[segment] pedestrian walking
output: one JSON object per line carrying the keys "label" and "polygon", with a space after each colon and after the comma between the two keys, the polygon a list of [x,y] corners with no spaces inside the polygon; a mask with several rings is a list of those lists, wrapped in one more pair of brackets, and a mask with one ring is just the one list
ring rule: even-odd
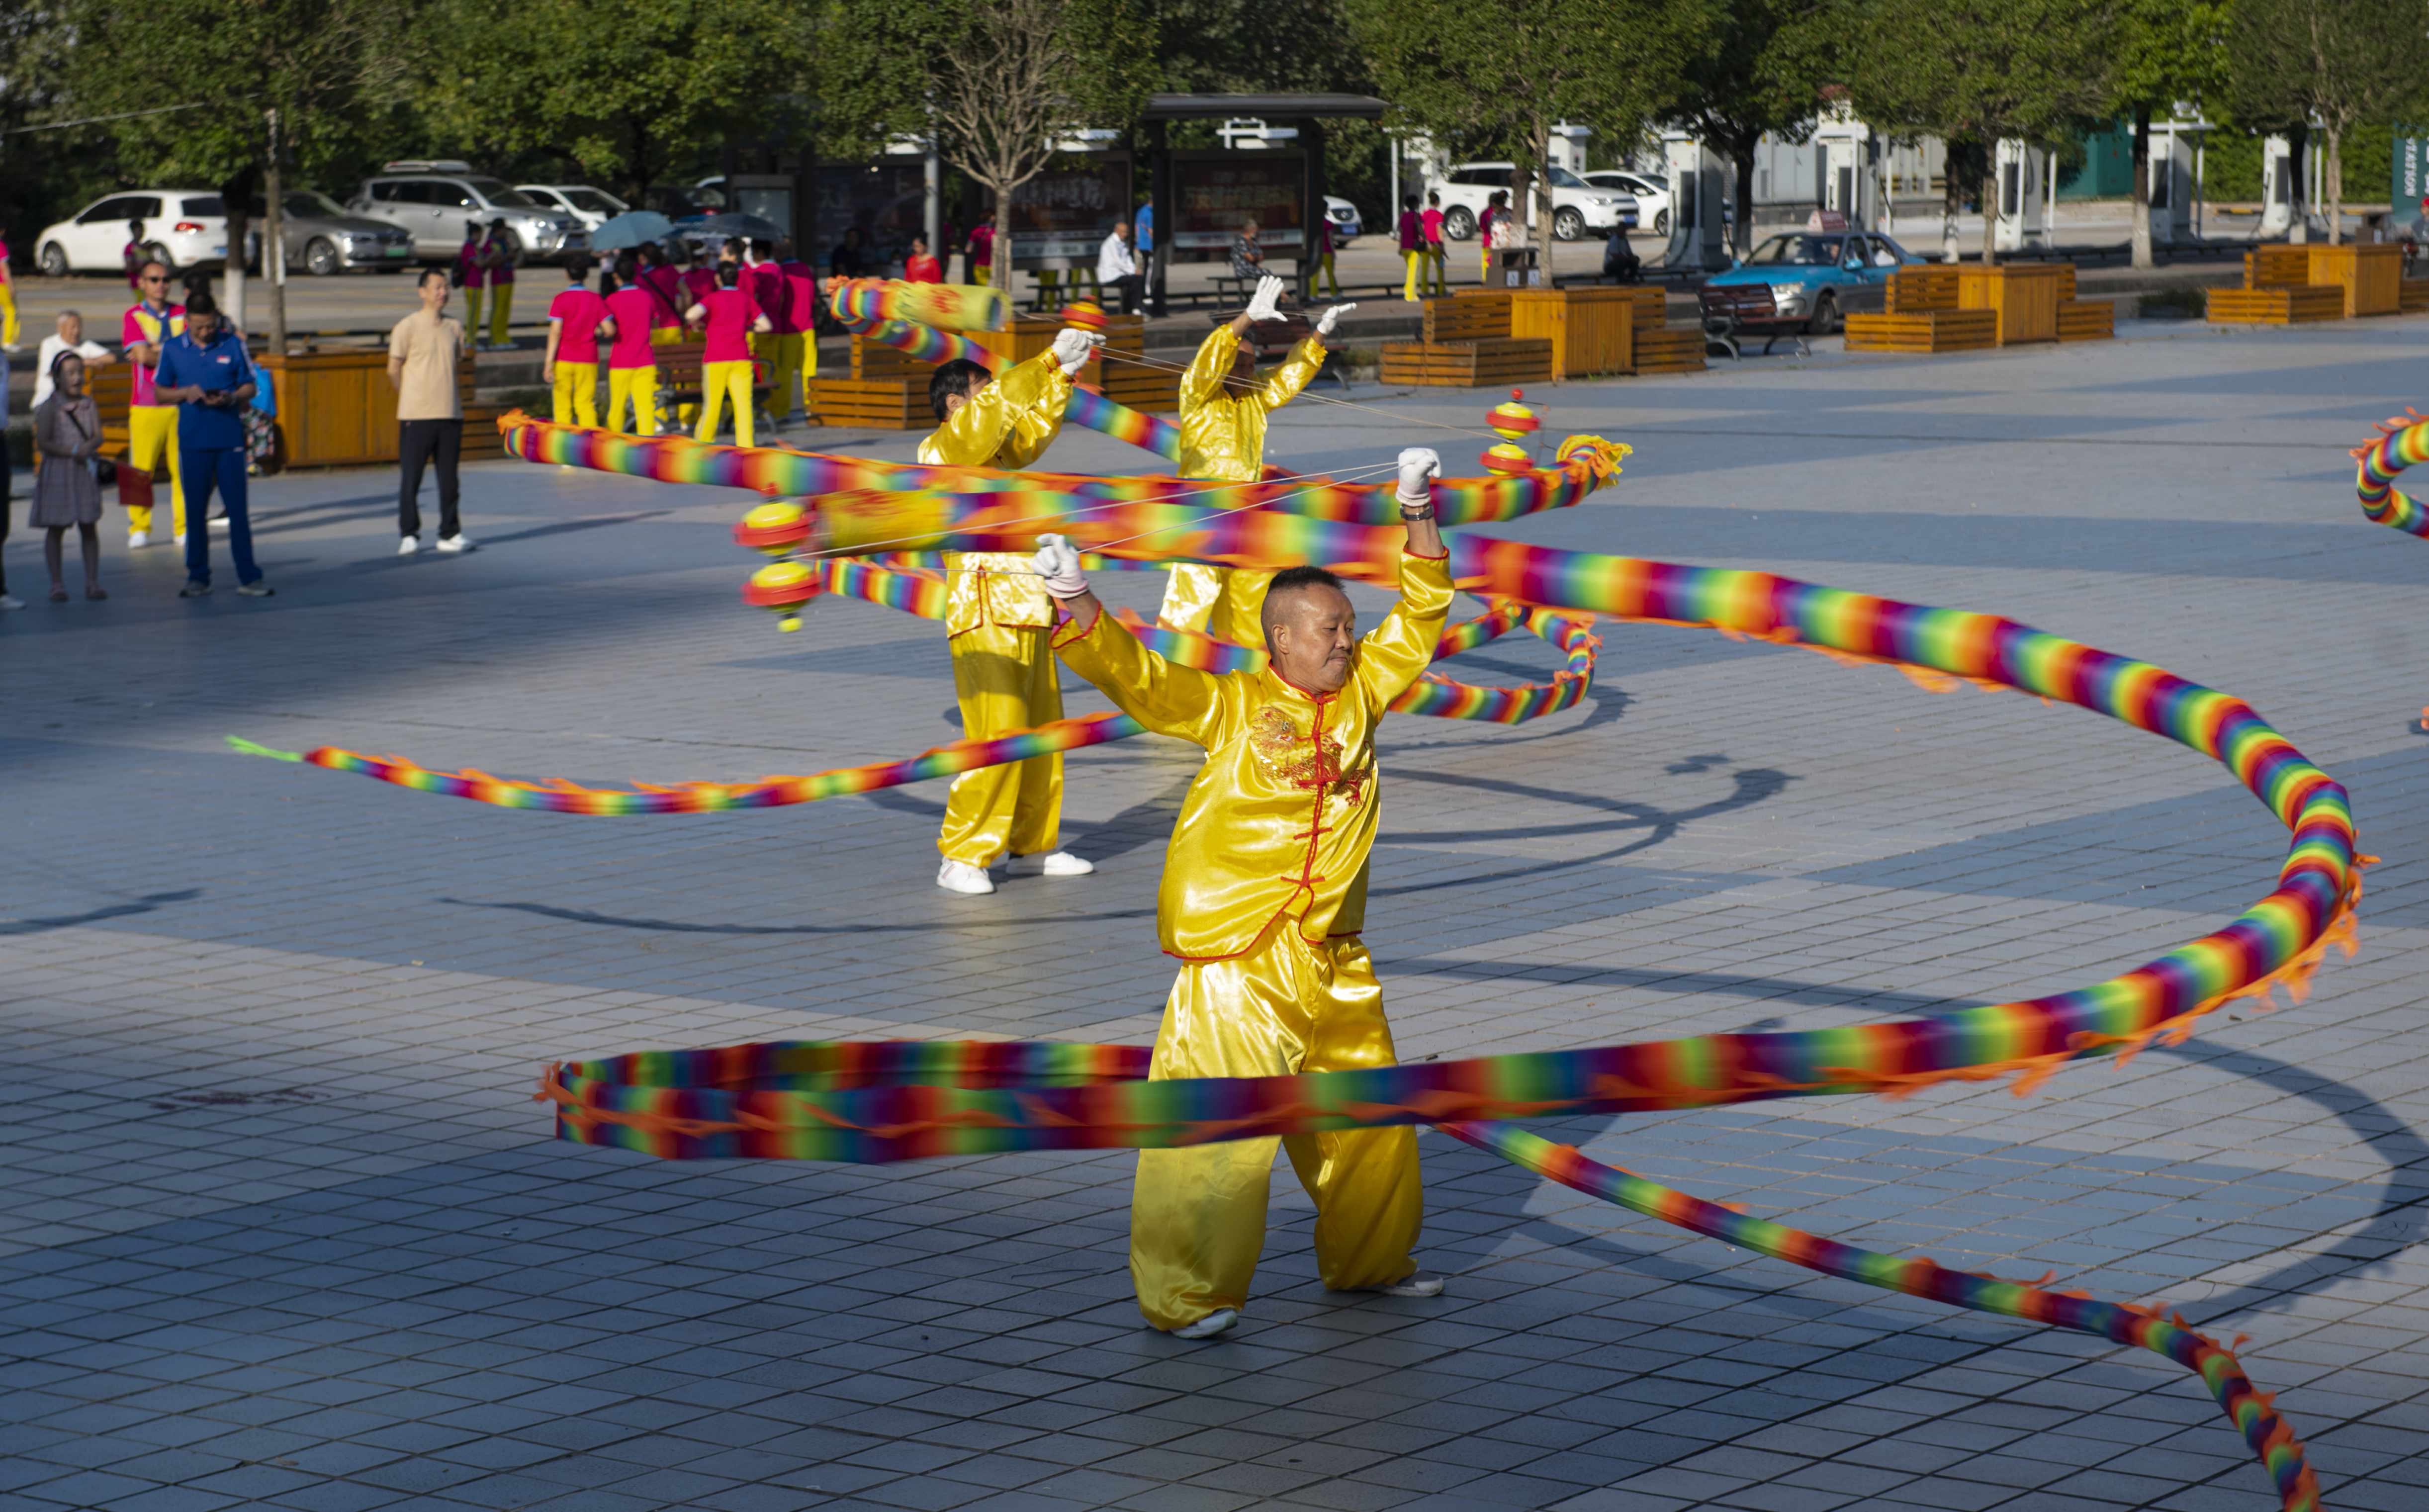
{"label": "pedestrian walking", "polygon": [[425,270],[419,288],[422,308],[395,324],[388,338],[388,379],[396,394],[400,434],[399,555],[414,555],[420,549],[421,518],[418,498],[424,470],[435,467],[441,511],[436,550],[451,554],[469,551],[473,543],[461,533],[458,483],[462,425],[458,369],[467,352],[465,327],[444,313],[450,286],[438,270]]}
{"label": "pedestrian walking", "polygon": [[69,601],[63,580],[63,536],[71,526],[78,533],[85,599],[97,601],[108,598],[99,580],[98,525],[102,508],[97,459],[103,437],[98,404],[85,387],[86,361],[75,350],[62,350],[41,376],[49,391],[33,412],[34,443],[40,458],[26,523],[45,531],[43,550],[53,604]]}
{"label": "pedestrian walking", "polygon": [[1405,266],[1404,303],[1418,303],[1420,271],[1426,256],[1422,219],[1418,210],[1419,202],[1415,194],[1405,196],[1396,227],[1396,242]]}
{"label": "pedestrian walking", "polygon": [[1097,271],[1100,293],[1108,294],[1117,287],[1122,298],[1122,314],[1129,315],[1136,313],[1143,291],[1144,281],[1133,242],[1134,231],[1131,222],[1125,219],[1117,222],[1100,244]]}
{"label": "pedestrian walking", "polygon": [[[612,433],[650,436],[657,435],[656,382],[656,338],[651,323],[660,296],[639,281],[636,260],[629,254],[618,259],[615,272],[623,285],[605,301],[606,313],[614,327],[613,344],[609,355],[609,396],[606,427]],[[629,432],[625,426],[628,405],[633,422]]]}
{"label": "pedestrian walking", "polygon": [[553,388],[553,418],[556,423],[597,427],[598,339],[603,331],[613,336],[613,323],[606,319],[604,300],[586,286],[592,267],[587,258],[578,258],[568,265],[569,287],[555,296],[549,309],[549,327],[543,362],[543,379]]}
{"label": "pedestrian walking", "polygon": [[1319,216],[1316,227],[1317,279],[1310,282],[1309,293],[1312,298],[1322,286],[1329,286],[1331,297],[1338,300],[1342,292],[1335,271],[1335,256],[1330,214]]}
{"label": "pedestrian walking", "polygon": [[156,397],[177,405],[177,441],[188,485],[184,531],[187,580],[178,596],[195,599],[209,594],[208,531],[203,518],[215,490],[225,505],[230,551],[242,597],[273,596],[252,553],[242,408],[256,395],[256,377],[240,341],[222,321],[214,301],[199,296],[186,306],[186,331],[163,342],[156,376]]}
{"label": "pedestrian walking", "polygon": [[508,328],[513,302],[516,269],[520,257],[520,243],[506,228],[503,218],[490,220],[480,255],[487,278],[489,306],[488,345],[492,350],[509,347]]}
{"label": "pedestrian walking", "polygon": [[686,312],[686,321],[703,329],[702,403],[695,438],[704,443],[715,440],[723,406],[730,402],[736,445],[747,448],[754,445],[752,366],[749,334],[771,332],[773,322],[752,304],[750,293],[739,286],[741,269],[730,263],[719,269],[719,287]]}
{"label": "pedestrian walking", "polygon": [[128,221],[128,238],[122,248],[122,263],[130,290],[140,298],[142,294],[141,274],[145,264],[151,260],[149,253],[143,244],[143,222],[138,218]]}
{"label": "pedestrian walking", "polygon": [[1447,254],[1443,229],[1444,214],[1442,210],[1439,190],[1429,190],[1421,219],[1429,274],[1434,293],[1447,295]]}
{"label": "pedestrian walking", "polygon": [[464,239],[456,255],[452,280],[454,287],[462,291],[465,310],[464,326],[468,332],[477,333],[480,324],[486,271],[481,263],[481,222],[468,221]]}
{"label": "pedestrian walking", "polygon": [[[815,269],[799,258],[789,238],[777,241],[777,265],[784,277],[787,312],[795,335],[788,338],[797,387],[805,421],[816,423],[815,381],[818,370],[818,287]],[[780,398],[781,413],[788,415],[796,395],[789,391]]]}
{"label": "pedestrian walking", "polygon": [[992,221],[982,221],[970,231],[966,257],[966,282],[982,287],[990,286],[993,275],[992,260],[995,235]]}
{"label": "pedestrian walking", "polygon": [[1479,222],[1481,264],[1480,283],[1492,284],[1493,254],[1497,249],[1513,243],[1506,228],[1512,214],[1508,205],[1507,191],[1495,189],[1489,195],[1487,206]]}

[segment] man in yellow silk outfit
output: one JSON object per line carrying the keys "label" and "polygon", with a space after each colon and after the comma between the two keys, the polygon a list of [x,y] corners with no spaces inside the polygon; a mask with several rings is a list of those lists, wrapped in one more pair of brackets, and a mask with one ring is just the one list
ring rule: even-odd
{"label": "man in yellow silk outfit", "polygon": [[[1416,681],[1432,657],[1452,595],[1446,556],[1433,520],[1429,480],[1440,468],[1432,452],[1402,452],[1399,496],[1408,531],[1397,605],[1370,635],[1356,639],[1353,609],[1332,574],[1306,567],[1277,573],[1261,611],[1271,663],[1265,671],[1214,675],[1166,662],[1100,610],[1067,543],[1047,536],[1033,563],[1070,616],[1052,637],[1061,659],[1151,731],[1198,744],[1208,754],[1185,798],[1168,846],[1157,908],[1162,946],[1181,961],[1155,1044],[1149,1079],[1262,1076],[1392,1066],[1396,1057],[1371,960],[1360,940],[1379,806],[1375,731],[1388,702]],[[1142,1152],[1133,1187],[1131,1272],[1141,1309],[1150,1324],[1184,1338],[1211,1338],[1237,1321],[1263,1245],[1274,1137]],[[1413,1128],[1397,1126],[1289,1136],[1280,1141],[1317,1208],[1314,1244],[1326,1286],[1428,1297],[1442,1291],[1442,1277],[1417,1270],[1411,1254],[1423,1216]]]}
{"label": "man in yellow silk outfit", "polygon": [[[947,623],[950,651],[965,738],[988,739],[1063,717],[1057,670],[1047,640],[1056,619],[1050,600],[1024,553],[949,553]],[[1101,337],[1066,328],[1050,349],[990,381],[984,368],[964,359],[941,365],[931,382],[931,401],[941,425],[917,449],[920,463],[1017,468],[1030,466],[1060,431],[1075,374]],[[1062,757],[1055,753],[964,773],[951,784],[939,840],[938,887],[972,896],[995,891],[988,868],[1008,855],[1014,868],[1059,878],[1087,875],[1093,864],[1058,848],[1062,786]]]}
{"label": "man in yellow silk outfit", "polygon": [[[1255,383],[1253,353],[1242,351],[1241,338],[1256,321],[1281,320],[1276,304],[1285,286],[1280,278],[1265,278],[1243,314],[1209,335],[1180,383],[1181,476],[1235,482],[1255,482],[1263,475],[1263,451],[1268,414],[1292,399],[1316,376],[1325,357],[1325,342],[1341,315],[1356,307],[1354,304],[1330,305],[1318,319],[1313,331],[1262,386]],[[1173,566],[1157,619],[1167,628],[1200,631],[1223,639],[1255,643],[1269,571],[1183,563]]]}

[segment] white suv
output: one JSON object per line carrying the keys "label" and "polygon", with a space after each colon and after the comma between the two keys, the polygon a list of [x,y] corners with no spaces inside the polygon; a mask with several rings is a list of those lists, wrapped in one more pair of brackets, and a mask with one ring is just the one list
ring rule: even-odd
{"label": "white suv", "polygon": [[1671,195],[1667,179],[1660,174],[1613,170],[1597,170],[1580,175],[1588,184],[1630,195],[1637,203],[1641,226],[1658,235],[1667,235],[1671,217]]}
{"label": "white suv", "polygon": [[412,236],[417,255],[425,259],[451,257],[464,241],[467,226],[474,221],[500,221],[526,262],[554,261],[587,253],[587,231],[572,213],[541,203],[494,177],[476,173],[458,161],[389,162],[381,175],[365,180],[346,208],[353,213],[397,225]]}
{"label": "white suv", "polygon": [[[1552,185],[1554,205],[1553,236],[1561,241],[1578,240],[1591,233],[1607,233],[1615,227],[1635,228],[1638,205],[1629,195],[1591,185],[1567,169],[1553,167],[1544,171]],[[1507,161],[1454,164],[1444,178],[1427,184],[1428,191],[1440,194],[1444,212],[1444,234],[1454,240],[1464,241],[1476,235],[1479,221],[1494,190],[1512,191],[1515,165]],[[1512,208],[1522,215],[1528,213],[1512,191]]]}
{"label": "white suv", "polygon": [[35,241],[37,266],[45,276],[59,277],[74,271],[121,271],[130,221],[142,222],[140,239],[148,256],[174,269],[223,261],[226,251],[225,212],[221,195],[207,190],[153,189],[112,195],[92,204],[74,217],[44,228]]}
{"label": "white suv", "polygon": [[562,210],[575,218],[587,232],[595,233],[604,222],[627,211],[631,207],[619,198],[603,190],[589,186],[520,184],[514,188],[542,205]]}

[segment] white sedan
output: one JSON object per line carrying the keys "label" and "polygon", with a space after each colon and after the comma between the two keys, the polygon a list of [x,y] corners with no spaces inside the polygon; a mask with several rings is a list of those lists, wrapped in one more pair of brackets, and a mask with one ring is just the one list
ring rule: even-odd
{"label": "white sedan", "polygon": [[225,211],[219,193],[198,189],[152,189],[115,194],[95,202],[74,217],[45,227],[35,241],[36,265],[45,276],[58,277],[80,271],[122,272],[124,249],[130,238],[129,222],[141,222],[135,237],[149,256],[174,270],[225,260],[226,247]]}
{"label": "white sedan", "polygon": [[629,209],[625,202],[607,192],[590,186],[522,184],[514,187],[548,208],[559,210],[575,218],[587,231],[595,233],[605,221]]}
{"label": "white sedan", "polygon": [[1635,199],[1638,208],[1638,227],[1661,235],[1668,234],[1671,216],[1671,193],[1667,179],[1661,175],[1612,170],[1596,170],[1579,175],[1588,184],[1628,194]]}

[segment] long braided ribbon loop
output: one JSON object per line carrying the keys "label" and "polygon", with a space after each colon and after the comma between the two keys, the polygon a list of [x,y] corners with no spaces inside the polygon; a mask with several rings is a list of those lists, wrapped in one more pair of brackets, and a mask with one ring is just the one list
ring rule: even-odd
{"label": "long braided ribbon loop", "polygon": [[2370,520],[2419,536],[2429,536],[2429,510],[2394,487],[2393,479],[2406,468],[2429,458],[2429,419],[2407,408],[2405,415],[2381,422],[2379,438],[2351,452],[2357,461],[2356,490],[2361,508]]}

